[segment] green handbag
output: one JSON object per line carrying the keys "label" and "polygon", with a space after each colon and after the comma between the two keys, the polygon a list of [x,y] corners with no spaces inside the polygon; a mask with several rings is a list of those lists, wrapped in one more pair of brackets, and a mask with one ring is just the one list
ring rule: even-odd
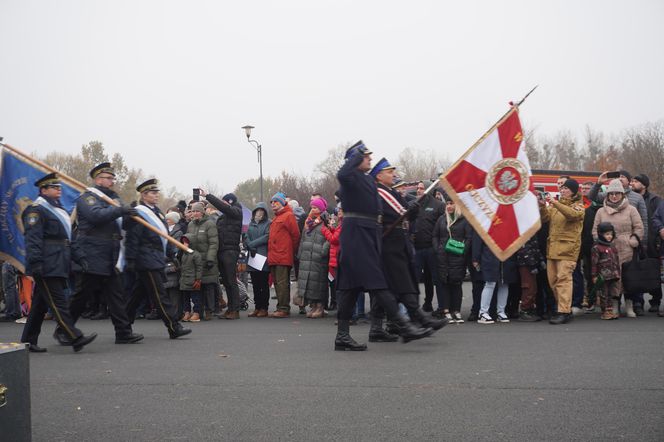
{"label": "green handbag", "polygon": [[461,241],[454,240],[453,238],[449,238],[445,245],[444,251],[455,255],[463,255],[465,250],[465,243]]}

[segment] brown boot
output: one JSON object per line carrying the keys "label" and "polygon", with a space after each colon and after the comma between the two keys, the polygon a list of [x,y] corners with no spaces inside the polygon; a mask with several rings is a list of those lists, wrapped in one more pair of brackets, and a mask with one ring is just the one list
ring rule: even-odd
{"label": "brown boot", "polygon": [[200,315],[197,313],[193,313],[190,317],[189,322],[200,322]]}
{"label": "brown boot", "polygon": [[246,316],[250,317],[258,317],[260,310],[254,310],[254,311]]}
{"label": "brown boot", "polygon": [[268,317],[268,311],[266,310],[258,310],[258,312],[256,316],[257,317],[261,318]]}
{"label": "brown boot", "polygon": [[269,315],[272,318],[287,318],[291,315],[287,312],[283,311],[276,311]]}
{"label": "brown boot", "polygon": [[224,319],[233,320],[240,319],[239,316],[239,312],[237,311],[226,311],[223,316]]}
{"label": "brown boot", "polygon": [[324,313],[323,306],[321,303],[315,303],[314,306],[311,316],[311,318],[322,318]]}
{"label": "brown boot", "polygon": [[183,317],[182,320],[184,322],[188,322],[190,320],[191,316],[191,312],[185,312]]}

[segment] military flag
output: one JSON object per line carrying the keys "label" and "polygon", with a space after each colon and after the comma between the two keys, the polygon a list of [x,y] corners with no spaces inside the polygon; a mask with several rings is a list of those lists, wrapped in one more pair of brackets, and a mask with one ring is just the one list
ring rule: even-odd
{"label": "military flag", "polygon": [[[46,174],[52,172],[33,162],[3,147],[1,156],[0,177],[0,258],[9,262],[21,272],[25,272],[25,259],[26,255],[22,217],[23,211],[36,200],[39,195],[39,189],[34,186],[34,182]],[[61,202],[65,209],[71,213],[81,192],[62,181],[62,191]]]}
{"label": "military flag", "polygon": [[465,216],[495,255],[502,261],[507,259],[538,231],[541,225],[538,203],[531,180],[531,170],[525,150],[524,138],[519,118],[518,105],[513,105],[510,110],[441,177],[441,183],[450,196],[461,208]]}

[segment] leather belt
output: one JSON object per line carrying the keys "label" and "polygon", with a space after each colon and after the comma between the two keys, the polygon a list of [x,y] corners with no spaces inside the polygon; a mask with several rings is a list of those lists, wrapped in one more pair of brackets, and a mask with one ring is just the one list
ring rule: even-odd
{"label": "leather belt", "polygon": [[363,219],[376,222],[378,224],[382,224],[383,222],[383,216],[381,215],[373,216],[355,212],[344,212],[344,218],[352,218]]}

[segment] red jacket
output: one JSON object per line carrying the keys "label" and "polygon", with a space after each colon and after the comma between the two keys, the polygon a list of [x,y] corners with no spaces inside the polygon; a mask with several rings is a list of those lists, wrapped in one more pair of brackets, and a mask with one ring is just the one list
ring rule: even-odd
{"label": "red jacket", "polygon": [[336,269],[337,265],[337,261],[339,248],[339,242],[341,231],[341,217],[337,226],[338,227],[333,227],[323,226],[321,231],[330,245],[329,258],[329,262],[328,266],[332,269],[332,268]]}
{"label": "red jacket", "polygon": [[268,265],[272,265],[293,266],[294,260],[294,256],[298,249],[300,240],[300,232],[294,215],[290,206],[286,206],[276,214],[272,221],[270,228],[268,243]]}

